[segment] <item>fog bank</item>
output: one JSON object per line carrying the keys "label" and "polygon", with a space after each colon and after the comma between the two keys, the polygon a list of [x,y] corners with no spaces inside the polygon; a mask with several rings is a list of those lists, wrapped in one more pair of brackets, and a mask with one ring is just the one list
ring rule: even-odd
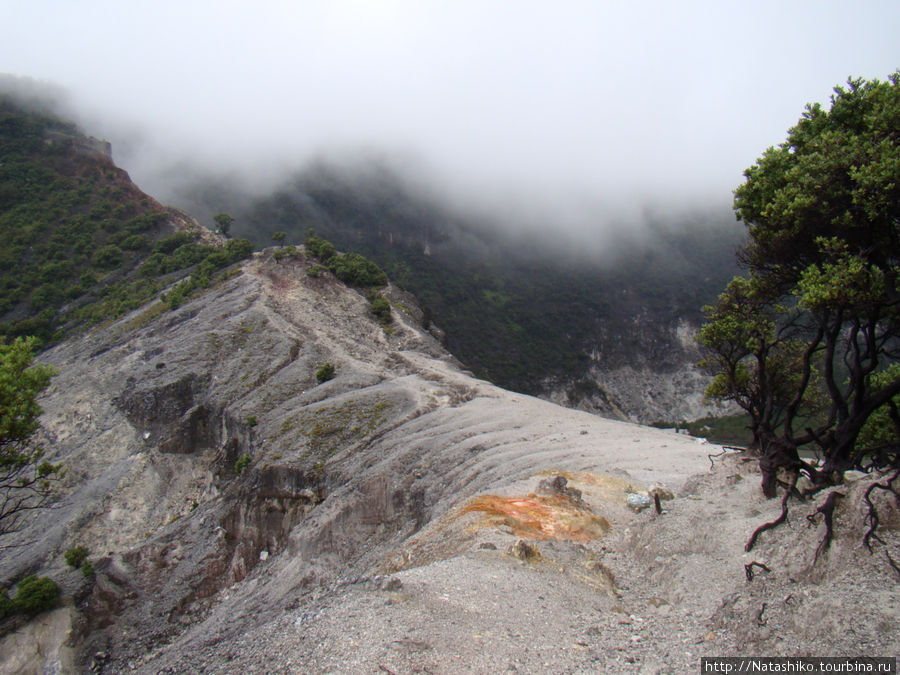
{"label": "fog bank", "polygon": [[543,2],[355,0],[258,3],[88,0],[84,2],[7,2],[0,6],[0,70],[55,83],[68,90],[70,105],[88,132],[111,139],[116,160],[146,190],[166,201],[186,170],[237,175],[255,191],[278,181],[285,171],[322,158],[352,164],[360,157],[382,157],[412,181],[459,206],[531,228],[550,221],[575,236],[640,220],[647,212],[727,207],[743,172],[767,146],[779,143],[809,101],[826,101],[833,86],[852,76],[884,78],[900,64],[896,29],[900,22],[900,4],[893,1],[706,2],[618,4],[574,0],[554,5]]}

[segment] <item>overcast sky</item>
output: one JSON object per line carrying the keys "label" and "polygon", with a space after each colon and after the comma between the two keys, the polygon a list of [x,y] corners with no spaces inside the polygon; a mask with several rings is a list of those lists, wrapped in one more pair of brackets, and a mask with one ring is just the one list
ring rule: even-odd
{"label": "overcast sky", "polygon": [[145,144],[113,151],[141,186],[155,185],[154,168],[185,154],[218,168],[238,167],[259,176],[266,165],[281,162],[299,163],[319,153],[385,152],[454,189],[455,199],[481,198],[589,212],[633,207],[646,201],[728,205],[743,172],[767,146],[779,143],[809,101],[826,101],[833,87],[851,75],[883,79],[900,65],[900,1],[725,0],[666,2],[435,0],[257,1],[203,0],[0,0],[0,71],[50,81],[69,89],[75,107],[95,126],[86,131],[116,139],[123,129],[143,131]]}

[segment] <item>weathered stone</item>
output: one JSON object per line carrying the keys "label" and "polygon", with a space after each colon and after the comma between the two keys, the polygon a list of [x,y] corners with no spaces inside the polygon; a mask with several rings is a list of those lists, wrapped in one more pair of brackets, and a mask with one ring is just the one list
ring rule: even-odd
{"label": "weathered stone", "polygon": [[516,543],[509,546],[506,554],[524,561],[541,557],[540,555],[539,549],[534,545],[527,542],[519,538]]}

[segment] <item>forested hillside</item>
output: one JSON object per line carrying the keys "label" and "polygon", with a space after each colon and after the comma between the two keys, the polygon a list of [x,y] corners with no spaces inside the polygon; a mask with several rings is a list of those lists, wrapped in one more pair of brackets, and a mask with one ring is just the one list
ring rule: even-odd
{"label": "forested hillside", "polygon": [[410,290],[447,334],[447,347],[479,375],[520,392],[541,393],[549,382],[577,381],[592,361],[612,369],[626,364],[664,369],[675,366],[679,358],[676,331],[680,322],[700,322],[702,305],[713,301],[726,280],[734,273],[734,254],[743,232],[728,215],[689,222],[651,224],[643,237],[610,237],[609,249],[594,256],[579,256],[554,244],[556,226],[549,222],[545,231],[528,237],[513,235],[460,215],[410,190],[387,170],[366,170],[354,175],[322,165],[298,175],[263,198],[246,195],[224,183],[195,184],[185,191],[183,206],[193,213],[212,213],[224,209],[237,215],[235,230],[259,246],[271,245],[274,232],[285,231],[288,243],[302,242],[309,227],[333,242],[338,249],[361,252],[386,270],[391,279]]}
{"label": "forested hillside", "polygon": [[[215,271],[249,254],[252,248],[248,241],[229,241],[224,249],[207,234],[207,241],[200,241],[201,231],[189,217],[164,207],[140,191],[125,172],[113,164],[108,143],[83,135],[74,125],[41,111],[29,109],[0,93],[0,336],[36,335],[46,344],[59,339],[72,329],[119,316],[147,302],[189,270],[195,272],[190,288],[209,284]],[[191,290],[182,285],[180,295]]]}

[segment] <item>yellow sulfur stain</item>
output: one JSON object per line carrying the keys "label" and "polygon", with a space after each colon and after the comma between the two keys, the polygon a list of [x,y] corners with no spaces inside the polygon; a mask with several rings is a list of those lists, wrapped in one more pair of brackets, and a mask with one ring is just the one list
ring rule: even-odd
{"label": "yellow sulfur stain", "polygon": [[531,494],[525,497],[503,497],[491,494],[474,497],[461,509],[460,514],[482,512],[487,516],[480,526],[506,527],[516,536],[532,539],[555,539],[575,541],[586,541],[598,538],[610,530],[610,524],[606,519],[593,513],[582,503],[562,495],[547,496]]}
{"label": "yellow sulfur stain", "polygon": [[584,488],[592,494],[600,498],[610,501],[625,502],[629,492],[646,492],[646,488],[633,481],[614,476],[581,471],[576,472],[553,470],[544,470],[535,475],[539,477],[545,477],[559,475],[567,479],[570,484],[575,484],[580,488]]}

